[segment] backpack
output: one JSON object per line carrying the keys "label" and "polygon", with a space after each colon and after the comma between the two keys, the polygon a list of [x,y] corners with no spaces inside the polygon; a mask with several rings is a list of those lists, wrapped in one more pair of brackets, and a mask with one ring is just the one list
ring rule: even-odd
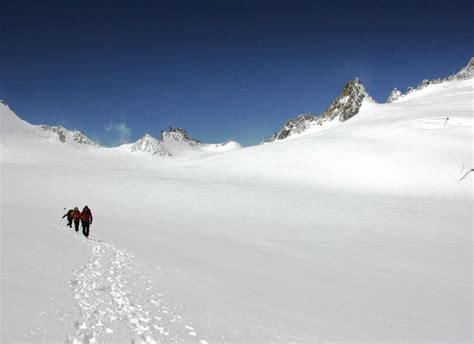
{"label": "backpack", "polygon": [[81,215],[81,217],[82,221],[89,222],[91,221],[92,217],[91,211],[88,207],[87,209],[84,209]]}
{"label": "backpack", "polygon": [[77,220],[80,219],[82,214],[81,213],[78,209],[77,212],[75,209],[72,214],[72,217]]}

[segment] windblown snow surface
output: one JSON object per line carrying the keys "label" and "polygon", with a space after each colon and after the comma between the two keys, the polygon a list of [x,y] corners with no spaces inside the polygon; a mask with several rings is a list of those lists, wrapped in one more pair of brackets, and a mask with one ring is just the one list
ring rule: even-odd
{"label": "windblown snow surface", "polygon": [[[473,79],[431,85],[389,104],[364,103],[358,115],[338,125],[323,126],[288,140],[190,159],[139,155],[122,150],[54,141],[41,136],[37,128],[21,120],[1,103],[1,112],[1,336],[1,342],[112,342],[188,342],[192,343],[235,342],[472,342],[472,173],[465,175],[473,166],[472,126],[473,114]],[[87,204],[95,214],[89,240],[65,226],[63,209]]]}

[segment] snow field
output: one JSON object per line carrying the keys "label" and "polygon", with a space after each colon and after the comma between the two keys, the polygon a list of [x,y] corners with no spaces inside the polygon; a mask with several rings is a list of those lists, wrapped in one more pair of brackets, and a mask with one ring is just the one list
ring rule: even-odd
{"label": "snow field", "polygon": [[[213,155],[199,155],[191,159],[147,156],[119,150],[63,144],[38,136],[34,129],[2,114],[2,127],[11,129],[1,132],[1,156],[2,340],[6,342],[28,341],[61,342],[66,337],[68,341],[125,342],[167,341],[253,342],[472,342],[472,176],[459,180],[472,166],[472,80],[436,84],[412,93],[391,104],[364,104],[359,114],[348,121],[285,141]],[[95,219],[90,231],[95,240],[86,240],[69,229],[57,229],[64,207],[90,205]]]}
{"label": "snow field", "polygon": [[166,304],[163,294],[155,290],[153,283],[144,275],[139,272],[134,262],[134,257],[131,253],[117,249],[111,244],[95,238],[80,240],[91,247],[91,256],[86,263],[73,271],[73,277],[69,283],[81,313],[79,319],[75,321],[74,325],[77,330],[74,335],[68,335],[66,342],[73,343],[108,342],[126,342],[130,333],[134,333],[132,343],[146,343],[191,341],[185,335],[198,336],[191,326],[183,324],[183,318],[179,315],[180,307]]}

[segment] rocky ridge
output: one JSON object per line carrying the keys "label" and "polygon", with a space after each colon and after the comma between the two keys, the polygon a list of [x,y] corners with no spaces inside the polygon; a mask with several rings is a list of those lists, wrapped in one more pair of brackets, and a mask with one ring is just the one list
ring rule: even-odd
{"label": "rocky ridge", "polygon": [[[387,100],[387,103],[390,103],[400,98],[417,90],[420,90],[425,88],[429,85],[435,84],[439,84],[447,81],[456,80],[465,80],[470,79],[474,77],[474,57],[471,57],[467,65],[460,70],[456,73],[446,77],[429,80],[430,79],[425,79],[419,84],[415,87],[409,86],[405,94],[403,94],[395,88],[391,93]],[[396,92],[398,92],[398,96],[394,96]]]}
{"label": "rocky ridge", "polygon": [[48,133],[53,134],[53,138],[56,134],[58,139],[61,143],[65,143],[71,141],[76,143],[81,144],[96,146],[101,146],[89,138],[81,131],[75,131],[69,130],[61,126],[55,126],[41,125],[39,126],[44,132]]}
{"label": "rocky ridge", "polygon": [[170,128],[166,131],[161,131],[160,139],[163,143],[164,142],[169,140],[180,141],[184,142],[192,146],[197,146],[202,145],[202,142],[198,140],[194,139],[190,137],[185,129],[181,128],[176,128],[168,127]]}
{"label": "rocky ridge", "polygon": [[316,116],[310,113],[303,113],[289,120],[280,131],[276,133],[269,139],[264,139],[261,143],[266,143],[285,139],[293,135],[302,133],[314,125],[322,125],[326,122],[332,121],[338,119],[341,123],[357,115],[364,99],[370,97],[357,76],[354,80],[346,82],[340,95],[333,101],[329,107],[318,116]]}

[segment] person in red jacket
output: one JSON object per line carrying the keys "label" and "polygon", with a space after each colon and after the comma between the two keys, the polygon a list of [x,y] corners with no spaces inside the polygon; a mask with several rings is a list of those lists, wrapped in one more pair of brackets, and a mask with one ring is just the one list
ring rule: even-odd
{"label": "person in red jacket", "polygon": [[79,222],[81,218],[81,213],[78,209],[78,207],[75,207],[72,213],[72,218],[74,222],[75,229],[76,233],[79,229]]}
{"label": "person in red jacket", "polygon": [[87,205],[86,205],[83,210],[81,215],[81,219],[83,231],[83,235],[87,237],[89,236],[89,227],[91,223],[92,225],[93,217],[91,211],[88,207]]}

